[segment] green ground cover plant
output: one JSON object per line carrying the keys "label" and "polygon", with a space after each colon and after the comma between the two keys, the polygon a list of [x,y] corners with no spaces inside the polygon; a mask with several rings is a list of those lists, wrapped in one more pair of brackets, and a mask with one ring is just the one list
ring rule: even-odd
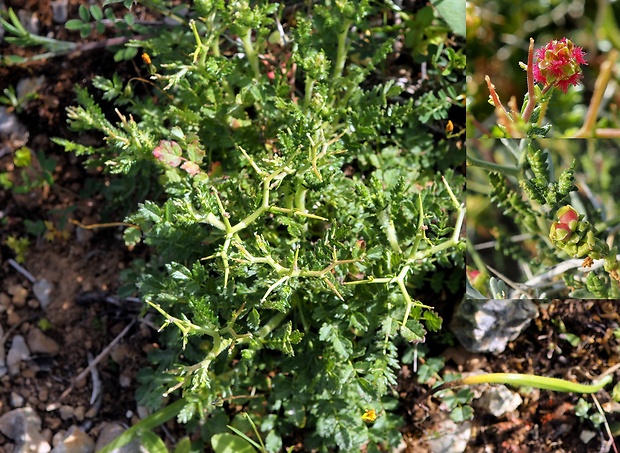
{"label": "green ground cover plant", "polygon": [[[125,241],[131,248],[142,242],[151,249],[151,261],[136,261],[122,288],[137,288],[141,299],[161,318],[161,347],[150,355],[153,367],[142,371],[139,402],[157,410],[149,424],[175,416],[203,434],[193,447],[201,452],[209,438],[216,449],[231,441],[228,423],[266,451],[280,451],[292,437],[303,435],[304,448],[377,451],[393,449],[400,441],[399,397],[395,390],[397,372],[414,347],[442,325],[433,304],[463,296],[465,244],[460,235],[465,215],[461,116],[464,102],[464,27],[455,14],[463,4],[445,1],[404,11],[391,2],[343,1],[287,5],[261,1],[199,1],[184,11],[174,10],[177,24],[144,31],[125,45],[141,56],[142,77],[95,77],[92,88],[76,87],[78,105],[68,109],[70,127],[77,132],[100,133],[100,147],[62,139],[54,141],[86,159],[86,165],[117,175],[108,192],[113,202],[141,201],[126,219]],[[118,2],[105,1],[102,7],[85,10],[69,25],[82,33],[100,28],[108,5]]]}

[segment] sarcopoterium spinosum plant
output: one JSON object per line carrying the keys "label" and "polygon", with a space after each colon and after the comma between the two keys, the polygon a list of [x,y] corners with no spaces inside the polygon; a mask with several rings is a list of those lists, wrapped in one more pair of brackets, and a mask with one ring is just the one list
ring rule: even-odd
{"label": "sarcopoterium spinosum plant", "polygon": [[[60,140],[67,149],[90,155],[91,164],[104,163],[109,171],[140,181],[156,171],[165,195],[144,202],[127,218],[126,243],[146,242],[155,256],[137,284],[144,301],[162,315],[164,325],[175,325],[161,332],[162,348],[150,355],[155,368],[142,372],[141,402],[157,408],[168,395],[182,395],[179,418],[183,423],[196,418],[229,419],[241,404],[265,436],[269,451],[279,451],[287,435],[305,429],[307,449],[338,447],[343,451],[394,447],[399,441],[398,395],[394,391],[403,345],[424,341],[426,331],[439,329],[442,320],[431,307],[441,294],[456,297],[463,293],[463,242],[460,237],[465,211],[461,198],[464,178],[452,169],[462,165],[465,155],[449,140],[436,136],[431,122],[448,118],[448,108],[460,108],[464,87],[462,49],[448,48],[448,28],[445,43],[419,47],[434,52],[426,80],[417,88],[438,94],[420,98],[393,83],[383,69],[396,40],[410,30],[381,22],[400,13],[361,1],[326,2],[296,11],[267,1],[195,1],[186,27],[172,27],[133,45],[142,46],[149,82],[95,79],[94,83],[115,106],[119,120],[112,122],[87,90],[77,89],[80,106],[68,109],[72,129],[102,131],[107,145],[96,149]],[[204,435],[216,434],[226,423],[205,423]],[[149,89],[148,96],[139,96],[137,87]]]}
{"label": "sarcopoterium spinosum plant", "polygon": [[[515,164],[510,163],[510,157],[501,164],[481,160],[473,155],[467,157],[473,187],[481,188],[480,180],[486,179],[491,189],[484,196],[503,211],[504,218],[493,231],[496,241],[495,247],[499,254],[527,268],[528,280],[523,282],[515,278],[511,281],[504,273],[506,269],[496,269],[495,262],[487,264],[474,244],[469,246],[472,265],[468,271],[471,297],[485,297],[489,292],[491,297],[521,297],[536,298],[551,297],[614,298],[619,294],[618,251],[612,243],[616,230],[613,212],[615,201],[613,193],[597,193],[603,187],[610,187],[605,183],[599,184],[600,175],[595,173],[600,169],[592,164],[601,160],[593,152],[565,153],[571,163],[560,172],[556,167],[558,150],[563,146],[556,141],[516,140],[503,141],[504,146],[497,146],[495,157],[501,159],[510,155]],[[587,145],[603,155],[614,154],[616,144],[608,141],[579,142],[571,140],[570,145]],[[583,167],[593,172],[589,182]],[[509,282],[514,291],[510,292],[502,280]],[[576,181],[580,181],[583,191],[577,192]],[[477,197],[472,190],[472,206]],[[554,145],[551,150],[541,146]],[[489,278],[493,272],[495,278]]]}
{"label": "sarcopoterium spinosum plant", "polygon": [[489,94],[489,103],[495,107],[496,126],[490,132],[479,122],[471,122],[487,136],[493,136],[518,138],[523,137],[534,138],[545,137],[552,133],[566,137],[579,138],[620,138],[620,129],[609,127],[609,121],[603,118],[598,120],[605,92],[610,82],[618,55],[616,50],[611,50],[601,65],[587,109],[580,127],[564,131],[552,130],[555,125],[544,117],[554,95],[559,96],[566,95],[570,87],[579,87],[583,80],[583,68],[588,64],[584,50],[565,37],[558,39],[554,39],[535,50],[534,40],[530,38],[527,63],[520,63],[521,68],[526,72],[527,90],[520,108],[514,96],[504,104],[489,75],[484,75]]}

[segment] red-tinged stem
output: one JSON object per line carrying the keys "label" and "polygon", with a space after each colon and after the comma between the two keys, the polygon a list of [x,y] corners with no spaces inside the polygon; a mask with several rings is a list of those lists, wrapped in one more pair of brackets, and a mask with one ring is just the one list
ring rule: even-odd
{"label": "red-tinged stem", "polygon": [[508,117],[508,113],[502,103],[497,94],[495,90],[495,86],[492,83],[489,76],[485,74],[485,80],[487,84],[493,103],[497,109],[500,109]]}
{"label": "red-tinged stem", "polygon": [[530,43],[528,53],[527,75],[528,95],[528,103],[524,112],[523,116],[523,120],[527,123],[529,120],[536,105],[537,101],[535,94],[535,89],[533,71],[534,43],[534,39],[530,37]]}
{"label": "red-tinged stem", "polygon": [[604,128],[597,128],[594,132],[594,136],[598,138],[620,138],[620,129]]}

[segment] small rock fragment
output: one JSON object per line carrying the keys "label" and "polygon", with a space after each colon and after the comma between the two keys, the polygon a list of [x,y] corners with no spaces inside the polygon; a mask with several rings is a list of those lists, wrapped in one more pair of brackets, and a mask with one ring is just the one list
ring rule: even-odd
{"label": "small rock fragment", "polygon": [[38,397],[39,401],[44,402],[46,402],[48,398],[49,394],[49,389],[45,387],[41,387],[39,390]]}
{"label": "small rock fragment", "polygon": [[10,398],[11,400],[10,402],[12,407],[17,408],[22,407],[24,403],[24,397],[20,395],[15,392],[11,392]]}
{"label": "small rock fragment", "polygon": [[9,372],[9,374],[13,376],[19,373],[20,369],[20,363],[24,360],[30,357],[30,352],[24,338],[20,335],[17,335],[13,338],[11,347],[8,352],[6,361]]}
{"label": "small rock fragment", "polygon": [[141,420],[142,419],[143,419],[150,415],[150,411],[149,410],[146,406],[140,405],[138,405],[137,408],[137,413]]}
{"label": "small rock fragment", "polygon": [[57,0],[51,2],[52,9],[53,13],[53,18],[54,22],[59,24],[63,24],[67,21],[68,15],[68,0]]}
{"label": "small rock fragment", "polygon": [[0,432],[15,441],[15,452],[47,453],[52,449],[50,445],[45,439],[40,432],[41,426],[41,420],[32,408],[28,407],[24,407],[10,411],[0,417]]}
{"label": "small rock fragment", "polygon": [[458,424],[447,417],[436,425],[436,431],[441,434],[437,437],[427,440],[429,451],[433,453],[461,453],[465,451],[472,432],[472,427],[471,422],[467,421],[459,423]]}
{"label": "small rock fragment", "polygon": [[587,430],[583,430],[580,435],[580,440],[585,444],[586,444],[595,437],[597,436],[597,433]]}
{"label": "small rock fragment", "polygon": [[0,313],[5,312],[9,306],[11,302],[11,298],[5,293],[0,293]]}
{"label": "small rock fragment", "polygon": [[12,308],[7,312],[7,319],[6,321],[9,326],[14,326],[22,322],[22,319],[20,315]]}
{"label": "small rock fragment", "polygon": [[53,289],[53,284],[49,282],[45,279],[41,279],[34,283],[33,287],[33,291],[35,295],[41,304],[41,307],[45,310],[51,301],[50,297]]}
{"label": "small rock fragment", "polygon": [[26,99],[29,95],[33,95],[40,89],[46,79],[43,75],[38,77],[31,77],[20,79],[17,85],[16,90],[18,99]]}
{"label": "small rock fragment", "polygon": [[38,36],[39,32],[39,20],[36,13],[29,11],[25,9],[20,9],[18,12],[18,16],[22,24],[27,31]]}
{"label": "small rock fragment", "polygon": [[13,295],[12,300],[12,304],[16,307],[21,307],[25,306],[27,297],[29,291],[21,285],[12,285],[8,290],[9,294]]}
{"label": "small rock fragment", "polygon": [[25,145],[28,141],[29,133],[26,127],[22,124],[14,113],[8,112],[6,107],[2,106],[0,109],[0,143],[3,142],[10,143],[10,149],[16,149]]}
{"label": "small rock fragment", "polygon": [[85,413],[85,417],[91,419],[89,418],[94,418],[97,414],[98,411],[97,406],[93,406]]}
{"label": "small rock fragment", "polygon": [[517,409],[523,401],[521,397],[518,393],[512,391],[504,385],[500,385],[489,387],[478,401],[476,406],[497,417],[501,416],[508,412],[511,412]]}
{"label": "small rock fragment", "polygon": [[73,417],[74,413],[74,411],[73,407],[66,405],[62,405],[59,409],[59,414],[61,419],[63,420],[67,420]]}
{"label": "small rock fragment", "polygon": [[131,377],[128,376],[124,374],[121,374],[119,377],[119,384],[121,388],[129,388],[131,385],[131,381],[132,383]]}
{"label": "small rock fragment", "polygon": [[67,430],[65,438],[61,440],[59,444],[52,449],[50,453],[93,453],[95,444],[93,440],[87,434],[80,430],[77,426],[73,425]]}
{"label": "small rock fragment", "polygon": [[28,336],[27,341],[29,346],[32,353],[39,353],[53,355],[57,355],[59,351],[59,347],[58,343],[44,334],[41,330],[37,328],[33,328],[28,332]]}
{"label": "small rock fragment", "polygon": [[531,301],[523,299],[507,300],[480,300],[466,299],[456,308],[450,327],[462,345],[470,352],[484,352],[501,353],[505,349],[508,342],[514,340],[529,324],[538,314],[537,306]]}
{"label": "small rock fragment", "polygon": [[74,409],[73,414],[77,421],[81,422],[84,420],[86,411],[84,406],[83,405],[79,405],[81,406],[78,406]]}

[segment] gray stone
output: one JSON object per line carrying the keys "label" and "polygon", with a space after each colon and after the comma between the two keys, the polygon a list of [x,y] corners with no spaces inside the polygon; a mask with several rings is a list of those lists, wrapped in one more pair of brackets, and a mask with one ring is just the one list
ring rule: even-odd
{"label": "gray stone", "polygon": [[0,432],[15,442],[15,446],[14,453],[49,453],[51,449],[50,445],[41,434],[41,420],[32,408],[26,407],[13,410],[5,414],[0,417]]}
{"label": "gray stone", "polygon": [[7,108],[1,105],[0,110],[0,142],[10,140],[14,142],[12,147],[19,147],[24,145],[27,143],[29,134],[25,126],[20,122],[15,114],[7,112]]}
{"label": "gray stone", "polygon": [[39,34],[40,26],[39,20],[36,13],[29,11],[25,9],[20,9],[17,14],[22,24],[27,31],[33,34],[37,35]]}
{"label": "gray stone", "polygon": [[597,436],[597,433],[592,431],[587,430],[583,430],[580,434],[580,440],[585,444],[586,444],[595,437]]}
{"label": "gray stone", "polygon": [[95,444],[93,440],[85,433],[73,424],[67,431],[64,438],[60,442],[60,443],[51,450],[51,453],[94,453]]}
{"label": "gray stone", "polygon": [[17,408],[22,407],[24,403],[24,397],[15,392],[11,392],[10,397],[10,403],[12,407]]}
{"label": "gray stone", "polygon": [[33,287],[33,291],[35,295],[41,304],[41,307],[45,310],[51,301],[50,297],[53,290],[53,284],[49,282],[45,279],[41,279],[34,283]]}
{"label": "gray stone", "polygon": [[432,453],[463,453],[471,436],[472,430],[471,423],[468,421],[456,423],[447,417],[436,424],[435,428],[437,435],[427,440],[428,450]]}
{"label": "gray stone", "polygon": [[24,360],[30,358],[30,352],[24,338],[20,335],[15,335],[17,336],[13,337],[12,344],[7,354],[6,362],[10,375],[14,376],[18,374],[20,370],[20,363]]}
{"label": "gray stone", "polygon": [[505,413],[514,411],[520,406],[523,401],[520,395],[516,392],[512,391],[504,385],[499,385],[495,386],[490,386],[484,393],[481,398],[477,401],[476,406],[482,410],[492,414],[497,417],[504,415]]}
{"label": "gray stone", "polygon": [[53,18],[54,22],[59,24],[63,24],[67,21],[68,15],[68,0],[57,0],[51,2],[52,9],[53,13]]}
{"label": "gray stone", "polygon": [[508,342],[514,340],[529,324],[537,315],[537,307],[532,301],[523,299],[509,300],[476,300],[466,299],[457,307],[450,326],[457,338],[464,347],[471,352],[484,352],[501,353],[505,349]]}
{"label": "gray stone", "polygon": [[31,77],[20,79],[16,87],[16,93],[18,99],[24,99],[33,94],[37,92],[41,87],[45,80],[45,76],[41,76],[37,77]]}

